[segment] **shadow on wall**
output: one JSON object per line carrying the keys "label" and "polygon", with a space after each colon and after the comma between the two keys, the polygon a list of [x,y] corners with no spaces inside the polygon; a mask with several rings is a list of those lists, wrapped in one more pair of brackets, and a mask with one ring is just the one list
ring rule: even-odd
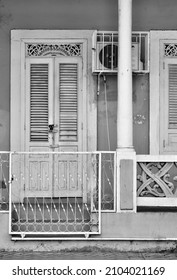
{"label": "shadow on wall", "polygon": [[9,151],[10,147],[9,131],[10,127],[8,126],[10,126],[9,121],[9,112],[4,110],[0,110],[0,151]]}

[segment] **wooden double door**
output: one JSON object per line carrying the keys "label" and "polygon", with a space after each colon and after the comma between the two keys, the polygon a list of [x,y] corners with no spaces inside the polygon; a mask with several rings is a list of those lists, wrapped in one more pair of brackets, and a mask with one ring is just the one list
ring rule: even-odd
{"label": "wooden double door", "polygon": [[26,58],[25,77],[25,95],[24,99],[25,105],[25,122],[24,126],[25,132],[25,150],[31,152],[25,156],[25,164],[24,168],[25,176],[25,196],[30,197],[78,197],[83,196],[83,171],[85,164],[83,160],[83,155],[76,153],[85,150],[83,142],[86,128],[86,123],[83,112],[86,111],[86,102],[85,93],[83,90],[83,64],[82,57],[53,57],[47,58],[44,57],[40,58]]}

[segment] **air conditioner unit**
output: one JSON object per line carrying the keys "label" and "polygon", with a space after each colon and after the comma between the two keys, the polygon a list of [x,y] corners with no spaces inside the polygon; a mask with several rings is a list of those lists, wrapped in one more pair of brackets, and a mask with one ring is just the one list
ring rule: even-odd
{"label": "air conditioner unit", "polygon": [[[116,32],[99,31],[99,32],[96,31],[93,37],[93,48],[92,46],[93,54],[93,62],[92,67],[93,73],[103,72],[110,73],[117,73],[118,65],[118,33]],[[141,61],[142,53],[142,47],[145,54],[144,49],[146,46],[145,39],[143,39],[147,37],[147,34],[143,33],[144,34],[138,33],[133,33],[132,36],[132,70],[135,72],[141,72],[147,70],[146,67],[147,63],[147,59],[145,58],[143,62]]]}
{"label": "air conditioner unit", "polygon": [[102,71],[111,70],[117,70],[118,54],[118,45],[109,43],[97,42],[96,47],[96,70]]}
{"label": "air conditioner unit", "polygon": [[[101,71],[117,71],[118,63],[118,45],[116,44],[104,43],[97,42],[96,49],[96,70]],[[137,42],[133,43],[132,44],[132,70],[138,71],[139,69],[140,58],[139,57],[139,43]]]}

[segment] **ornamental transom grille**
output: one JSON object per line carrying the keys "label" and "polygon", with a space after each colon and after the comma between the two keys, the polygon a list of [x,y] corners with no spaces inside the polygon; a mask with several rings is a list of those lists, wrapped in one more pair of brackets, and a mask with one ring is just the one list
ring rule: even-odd
{"label": "ornamental transom grille", "polygon": [[164,44],[164,56],[169,57],[177,57],[177,44],[171,43],[169,44]]}
{"label": "ornamental transom grille", "polygon": [[43,56],[47,57],[56,56],[81,56],[82,54],[82,46],[80,43],[64,44],[52,44],[38,43],[32,44],[26,44],[26,56],[29,57],[38,57]]}

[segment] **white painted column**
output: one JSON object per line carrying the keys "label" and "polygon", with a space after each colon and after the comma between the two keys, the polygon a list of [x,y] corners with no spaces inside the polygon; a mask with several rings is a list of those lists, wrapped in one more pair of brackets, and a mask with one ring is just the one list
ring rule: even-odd
{"label": "white painted column", "polygon": [[118,11],[119,20],[118,24],[119,42],[118,69],[118,86],[117,121],[117,176],[118,200],[118,212],[136,212],[136,156],[135,152],[133,148],[133,115],[132,92],[132,57],[131,53],[132,45],[132,0],[118,0]]}
{"label": "white painted column", "polygon": [[117,149],[133,149],[133,134],[132,101],[132,71],[131,48],[132,26],[132,0],[118,0],[118,15],[119,19],[118,21],[119,43],[118,68],[118,95],[117,118]]}

